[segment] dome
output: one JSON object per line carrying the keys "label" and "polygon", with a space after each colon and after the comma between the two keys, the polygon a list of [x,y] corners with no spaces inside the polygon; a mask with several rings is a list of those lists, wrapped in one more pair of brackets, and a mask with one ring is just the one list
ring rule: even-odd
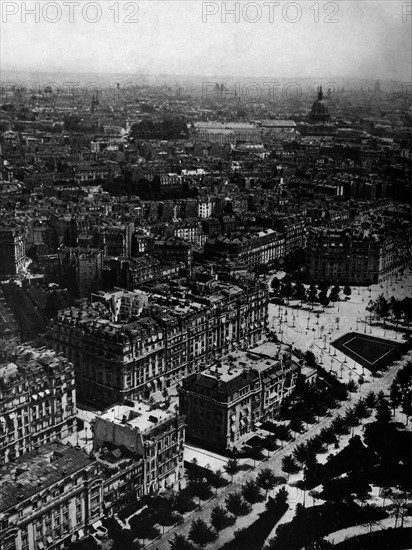
{"label": "dome", "polygon": [[330,117],[325,101],[323,99],[323,92],[321,86],[318,93],[318,99],[313,103],[310,115],[310,120],[313,122],[325,122],[329,121]]}

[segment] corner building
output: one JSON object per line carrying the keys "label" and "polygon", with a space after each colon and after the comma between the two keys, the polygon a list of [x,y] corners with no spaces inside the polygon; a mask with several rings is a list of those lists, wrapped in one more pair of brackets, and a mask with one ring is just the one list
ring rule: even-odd
{"label": "corner building", "polygon": [[283,400],[290,395],[297,383],[299,368],[297,360],[289,351],[271,343],[265,343],[249,351],[238,351],[229,355],[227,361],[217,363],[212,367],[202,372],[193,374],[183,380],[179,389],[179,404],[181,413],[185,415],[187,423],[187,439],[199,445],[222,450],[229,449],[241,444],[252,435],[254,428],[259,426],[259,422],[276,416]]}

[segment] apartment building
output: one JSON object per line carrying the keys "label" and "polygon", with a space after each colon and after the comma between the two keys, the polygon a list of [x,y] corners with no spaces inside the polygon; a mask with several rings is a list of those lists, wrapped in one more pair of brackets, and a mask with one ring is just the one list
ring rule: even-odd
{"label": "apartment building", "polygon": [[83,538],[86,534],[95,532],[101,524],[99,519],[103,516],[102,480],[99,476],[98,464],[79,449],[54,441],[41,446],[10,463],[0,466],[0,550],[27,550],[64,549],[69,541]]}
{"label": "apartment building", "polygon": [[271,229],[266,229],[250,235],[230,237],[222,237],[210,238],[205,244],[204,251],[207,258],[219,260],[227,260],[241,264],[251,269],[261,265],[269,265],[275,260],[281,260],[285,255],[285,239],[284,235]]}
{"label": "apartment building", "polygon": [[65,286],[76,296],[82,298],[88,296],[90,292],[98,287],[102,279],[103,257],[103,251],[99,249],[87,247],[69,247],[61,246],[58,251],[58,256],[60,279]]}
{"label": "apartment building", "polygon": [[0,277],[11,276],[15,275],[23,269],[26,261],[25,240],[25,232],[23,228],[15,224],[11,221],[6,221],[0,227]]}
{"label": "apartment building", "polygon": [[238,446],[247,439],[261,421],[276,416],[283,400],[290,395],[297,383],[299,368],[297,359],[292,356],[288,348],[270,343],[265,343],[249,351],[238,350],[232,353],[223,361],[216,362],[211,368],[184,378],[179,388],[179,411],[186,416],[187,426],[187,439],[197,444],[222,450]]}
{"label": "apartment building", "polygon": [[113,445],[127,450],[134,456],[142,456],[143,464],[143,479],[142,490],[143,494],[149,494],[169,488],[178,488],[183,481],[184,476],[183,455],[185,436],[185,423],[184,418],[176,413],[163,408],[155,408],[141,401],[129,401],[116,405],[104,411],[101,416],[97,416],[94,428],[94,444],[95,450],[107,445]]}
{"label": "apartment building", "polygon": [[391,277],[410,262],[412,250],[410,234],[406,233],[401,235],[380,234],[372,230],[354,226],[344,229],[330,229],[320,228],[311,230],[309,234],[306,258],[306,270],[309,279],[315,281],[336,281],[341,284],[351,284],[366,285],[375,284]]}
{"label": "apartment building", "polygon": [[6,463],[56,438],[63,439],[76,431],[76,400],[73,365],[68,360],[45,348],[36,348],[29,345],[21,345],[8,349],[0,364],[0,462]]}
{"label": "apartment building", "polygon": [[193,246],[191,243],[179,238],[170,237],[166,239],[160,239],[153,242],[153,255],[163,262],[168,263],[183,263],[186,267],[190,268],[193,260]]}
{"label": "apartment building", "polygon": [[147,398],[152,393],[176,383],[188,374],[209,366],[216,355],[228,353],[235,346],[251,347],[263,339],[267,324],[267,288],[250,282],[237,285],[212,281],[201,289],[177,289],[164,283],[163,294],[135,292],[121,291],[93,294],[93,302],[78,308],[65,309],[53,323],[49,332],[50,341],[57,352],[61,352],[74,364],[78,399],[100,405],[109,405],[129,399]]}

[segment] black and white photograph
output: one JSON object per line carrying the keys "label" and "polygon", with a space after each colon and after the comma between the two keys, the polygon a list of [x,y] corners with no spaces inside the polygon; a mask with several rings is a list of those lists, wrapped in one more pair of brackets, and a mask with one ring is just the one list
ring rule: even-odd
{"label": "black and white photograph", "polygon": [[0,0],[0,550],[412,550],[412,0]]}

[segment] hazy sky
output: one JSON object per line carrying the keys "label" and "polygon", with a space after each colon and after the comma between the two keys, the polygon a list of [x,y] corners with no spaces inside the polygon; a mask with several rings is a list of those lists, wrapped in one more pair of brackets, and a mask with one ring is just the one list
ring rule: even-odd
{"label": "hazy sky", "polygon": [[[131,74],[140,72],[176,74],[289,77],[329,76],[411,80],[411,45],[412,3],[404,0],[337,0],[330,2],[303,0],[296,2],[247,2],[205,2],[201,0],[159,0],[131,1],[101,0],[92,3],[87,0],[45,0],[25,2],[1,0],[1,65],[3,70],[122,72]],[[224,15],[225,10],[238,10],[238,21],[231,14]],[[37,8],[37,16],[26,12]]]}

